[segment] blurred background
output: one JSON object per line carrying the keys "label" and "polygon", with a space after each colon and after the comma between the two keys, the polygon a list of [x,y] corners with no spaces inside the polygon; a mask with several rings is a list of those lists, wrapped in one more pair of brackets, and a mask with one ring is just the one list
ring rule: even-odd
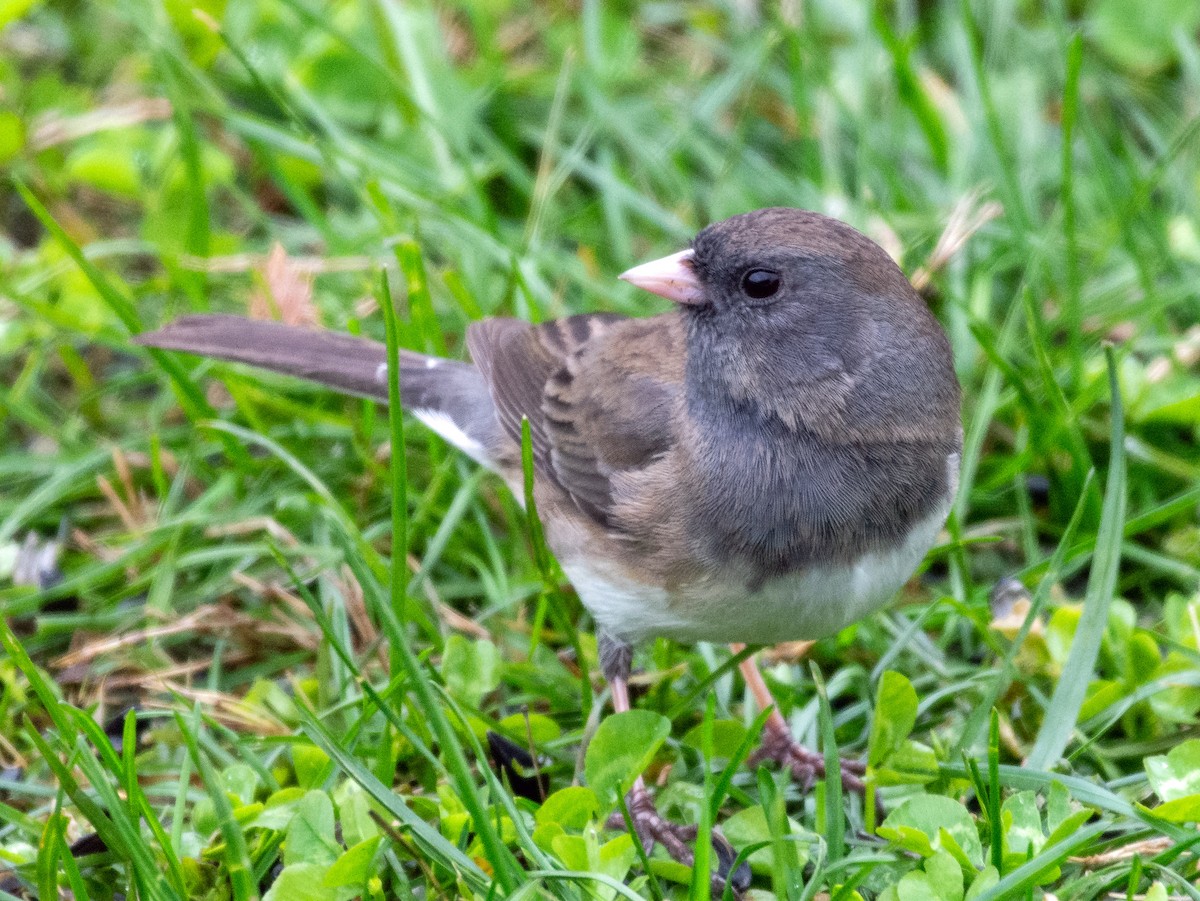
{"label": "blurred background", "polygon": [[[615,279],[628,266],[680,248],[706,223],[760,206],[801,206],[846,220],[882,244],[911,276],[949,331],[965,396],[964,482],[947,533],[896,609],[817,644],[777,651],[769,675],[799,737],[815,743],[819,716],[807,660],[825,671],[843,751],[864,754],[885,670],[901,673],[914,704],[892,761],[874,759],[891,804],[939,797],[977,843],[997,832],[959,754],[984,750],[995,704],[997,759],[1015,766],[1036,748],[1053,711],[1079,722],[1060,781],[1103,827],[1057,857],[1049,795],[1011,805],[1008,824],[1038,821],[989,860],[1003,879],[1043,853],[1062,870],[1002,884],[1086,897],[1190,879],[1183,855],[1140,869],[1179,835],[1144,823],[1130,804],[1200,798],[1200,782],[1164,789],[1168,773],[1200,769],[1200,743],[1169,764],[1144,764],[1200,733],[1200,450],[1200,4],[1190,1],[969,2],[477,3],[7,0],[0,8],[0,340],[0,605],[13,632],[0,668],[0,858],[17,868],[0,890],[19,897],[62,880],[108,898],[131,890],[250,898],[296,861],[278,854],[286,819],[253,825],[247,806],[297,787],[335,799],[341,858],[355,838],[377,842],[360,877],[386,896],[482,892],[472,860],[497,868],[451,796],[420,699],[402,705],[383,588],[391,544],[388,423],[384,411],[295,382],[184,358],[160,364],[130,345],[130,335],[188,311],[227,311],[383,336],[380,302],[396,300],[406,346],[460,356],[466,323],[493,314],[539,320],[592,309],[646,316],[667,305]],[[490,764],[470,742],[490,731],[537,750],[550,790],[568,787],[600,689],[586,616],[556,570],[540,566],[521,511],[501,486],[411,424],[406,441],[410,621],[402,630],[467,717],[457,730],[481,786]],[[656,644],[639,706],[668,716],[674,729],[651,765],[675,815],[694,817],[708,771],[691,738],[711,689],[732,748],[753,716],[720,651]],[[932,860],[892,835],[851,847],[873,861],[830,872],[812,855],[756,869],[756,890],[784,895],[848,884],[873,897]],[[117,798],[84,792],[44,758],[82,753],[83,782],[120,784],[135,770],[151,782],[146,809],[104,851],[72,849]],[[624,877],[642,870],[586,856],[588,804],[562,821],[563,842],[506,835],[531,870],[554,865]],[[364,772],[403,792],[447,846],[341,818],[369,793]],[[752,775],[725,809],[744,838],[776,835]],[[814,804],[779,783],[797,835],[822,832]],[[85,862],[33,876],[39,840]],[[1112,342],[1124,417],[1114,414],[1103,351]],[[129,769],[70,710],[126,743]],[[364,681],[395,700],[391,716],[371,712]],[[989,864],[967,848],[965,885]],[[1179,823],[1200,817],[1197,799],[1169,812]],[[1046,790],[1048,779],[1005,789]]]}

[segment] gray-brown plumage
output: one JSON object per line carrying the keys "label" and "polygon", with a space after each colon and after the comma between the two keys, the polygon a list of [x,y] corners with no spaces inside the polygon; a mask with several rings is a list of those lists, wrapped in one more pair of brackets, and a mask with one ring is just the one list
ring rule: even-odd
{"label": "gray-brown plumage", "polygon": [[[757,642],[818,636],[887,599],[916,563],[924,546],[876,566],[885,572],[855,579],[854,567],[903,549],[915,528],[936,532],[953,489],[960,438],[957,383],[945,334],[895,264],[877,245],[843,223],[796,209],[770,209],[735,217],[702,230],[680,267],[695,289],[693,299],[664,315],[637,320],[604,314],[575,316],[535,326],[515,319],[489,319],[471,326],[466,340],[474,365],[403,352],[400,376],[403,404],[464,450],[518,484],[521,419],[530,419],[538,498],[549,542],[603,629],[613,638],[632,642],[651,636]],[[319,381],[350,393],[386,400],[383,345],[363,339],[231,317],[187,317],[139,339],[141,343],[242,362]],[[731,619],[721,611],[732,602],[753,613]],[[764,283],[746,288],[751,271]]]}
{"label": "gray-brown plumage", "polygon": [[[794,209],[768,209],[734,217],[702,230],[690,249],[629,271],[621,277],[679,303],[674,311],[642,320],[604,314],[575,316],[535,326],[507,318],[474,323],[466,336],[472,364],[402,352],[399,376],[403,405],[438,433],[504,478],[521,498],[521,420],[529,419],[535,466],[535,493],[547,540],[601,632],[601,661],[618,711],[627,709],[630,644],[649,637],[755,643],[822,637],[872,612],[890,599],[920,561],[942,525],[955,491],[960,447],[959,392],[948,343],[936,320],[886,253],[855,229],[819,215]],[[386,401],[386,352],[378,342],[227,316],[191,316],[138,338],[139,343],[246,363],[318,381],[341,391]],[[796,744],[780,715],[772,714],[755,759],[775,758],[805,784],[824,771],[823,757]],[[658,816],[639,779],[628,805],[642,839],[663,841],[678,860],[691,861],[684,834]],[[749,689],[764,707],[772,699],[752,660],[740,666]],[[845,787],[862,792],[861,767],[842,762]]]}

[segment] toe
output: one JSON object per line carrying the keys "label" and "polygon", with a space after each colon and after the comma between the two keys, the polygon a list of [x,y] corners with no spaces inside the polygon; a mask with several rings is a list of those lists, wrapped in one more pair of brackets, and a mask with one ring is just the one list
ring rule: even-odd
{"label": "toe", "polygon": [[727,882],[736,894],[740,895],[750,887],[751,879],[751,871],[747,862],[743,861],[734,868],[737,858],[737,852],[720,832],[714,830],[711,835],[712,844],[716,857],[717,866],[714,875],[714,889],[719,882],[721,894]]}
{"label": "toe", "polygon": [[865,761],[847,759],[843,758],[840,762],[843,773],[849,773],[858,776],[865,775],[867,767]]}

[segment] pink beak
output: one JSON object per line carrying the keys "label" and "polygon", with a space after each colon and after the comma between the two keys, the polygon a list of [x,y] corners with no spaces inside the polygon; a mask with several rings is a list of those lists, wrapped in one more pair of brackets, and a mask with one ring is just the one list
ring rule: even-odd
{"label": "pink beak", "polygon": [[703,303],[705,293],[692,264],[693,250],[688,249],[668,256],[639,265],[624,272],[618,277],[638,287],[681,304],[694,305]]}

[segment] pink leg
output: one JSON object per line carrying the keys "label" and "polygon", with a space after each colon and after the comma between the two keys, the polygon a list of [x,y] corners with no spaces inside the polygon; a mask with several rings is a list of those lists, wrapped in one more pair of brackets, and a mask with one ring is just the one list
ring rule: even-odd
{"label": "pink leg", "polygon": [[[787,732],[788,728],[782,716],[778,711],[775,701],[764,679],[754,656],[749,656],[739,664],[739,669],[747,686],[760,710],[771,709],[771,714],[767,724],[767,728]],[[735,655],[742,652],[745,648],[745,644],[731,644],[730,648]]]}
{"label": "pink leg", "polygon": [[[765,725],[761,745],[748,759],[748,765],[754,766],[765,760],[771,760],[789,769],[803,788],[808,791],[815,779],[825,775],[824,756],[797,743],[778,709],[755,659],[749,656],[738,665],[750,692],[761,710],[771,709],[771,713]],[[841,779],[845,789],[860,795],[865,794],[865,785],[861,779],[866,767],[858,761],[841,760]],[[736,655],[746,647],[740,644],[730,644],[731,649]]]}
{"label": "pink leg", "polygon": [[[690,843],[696,839],[697,827],[673,823],[663,818],[658,812],[643,779],[639,775],[626,797],[627,808],[633,828],[648,854],[656,842],[661,843],[673,859],[687,866],[694,864],[694,855]],[[737,853],[719,831],[714,830],[711,836],[717,866],[711,877],[711,892],[715,898],[723,894],[727,879],[731,881],[736,896],[749,888],[751,873],[745,862],[733,874],[729,873]],[[606,673],[611,689],[614,714],[631,710],[628,686],[628,668],[618,666],[612,668]],[[608,828],[623,830],[627,827],[624,818],[619,811],[611,815],[607,823]]]}
{"label": "pink leg", "polygon": [[612,696],[612,701],[614,713],[628,712],[631,709],[628,688],[628,683],[626,677],[618,677],[612,679],[610,684]]}

